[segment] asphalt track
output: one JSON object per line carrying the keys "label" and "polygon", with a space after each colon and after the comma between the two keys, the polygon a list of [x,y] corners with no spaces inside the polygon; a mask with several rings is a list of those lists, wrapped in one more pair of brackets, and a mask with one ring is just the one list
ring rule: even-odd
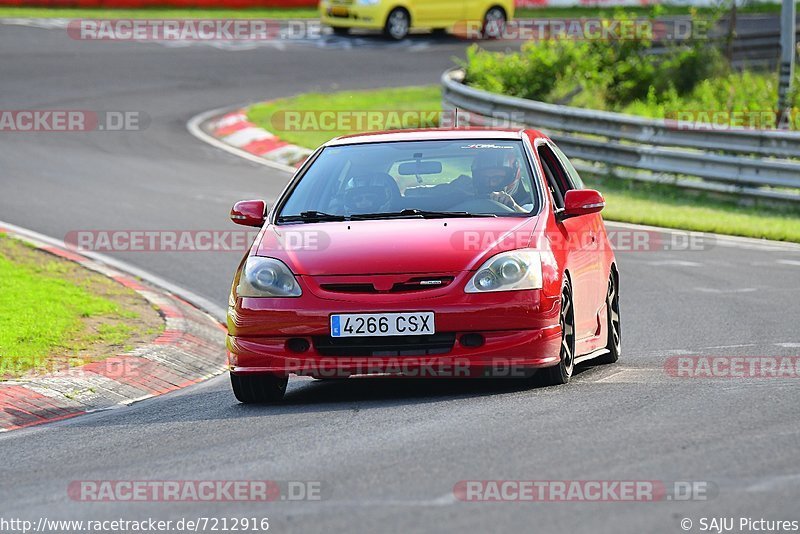
{"label": "asphalt track", "polygon": [[[799,520],[800,472],[798,465],[800,389],[796,378],[706,380],[670,378],[663,369],[670,355],[799,355],[800,249],[717,239],[699,251],[622,252],[617,255],[621,271],[624,354],[618,365],[586,368],[565,388],[536,388],[525,382],[499,382],[355,379],[339,383],[292,379],[284,406],[241,406],[232,397],[226,377],[128,407],[0,436],[0,517],[31,519],[179,519],[183,517],[270,517],[270,532],[680,532],[680,520],[713,516]],[[0,25],[0,109],[140,110],[153,118],[144,132],[46,133],[3,133],[0,139],[0,219],[59,238],[77,229],[233,229],[226,216],[232,202],[244,198],[274,198],[288,176],[209,147],[187,134],[185,123],[207,109],[309,91],[434,83],[464,47],[461,43],[420,41],[417,47],[364,46],[345,50],[301,45],[233,51],[201,46],[170,48],[158,44],[76,42],[62,31]],[[457,481],[489,479],[710,481],[717,490],[708,501],[640,503],[462,503],[452,496]],[[67,485],[74,480],[174,480],[321,480],[324,498],[319,502],[233,503],[87,503],[70,500]],[[121,253],[113,255],[224,306],[238,253]]]}

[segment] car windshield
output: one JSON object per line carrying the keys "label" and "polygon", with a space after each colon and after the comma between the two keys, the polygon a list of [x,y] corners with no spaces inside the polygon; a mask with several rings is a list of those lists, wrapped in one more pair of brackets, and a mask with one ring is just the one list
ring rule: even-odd
{"label": "car windshield", "polygon": [[278,214],[278,222],[314,221],[404,217],[426,217],[511,216],[538,212],[538,200],[521,141],[489,139],[445,140],[374,143],[327,147],[318,156],[289,194]]}

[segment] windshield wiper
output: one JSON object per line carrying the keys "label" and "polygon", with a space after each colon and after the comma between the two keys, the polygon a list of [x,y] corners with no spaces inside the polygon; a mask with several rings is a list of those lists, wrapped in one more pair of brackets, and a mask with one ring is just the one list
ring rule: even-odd
{"label": "windshield wiper", "polygon": [[376,213],[351,215],[351,220],[368,219],[381,219],[404,218],[424,218],[428,219],[439,218],[459,218],[482,217],[496,217],[496,215],[483,213],[478,214],[462,211],[453,212],[449,211],[438,211],[414,209],[405,209],[398,212]]}
{"label": "windshield wiper", "polygon": [[277,218],[278,222],[316,222],[339,221],[344,221],[348,219],[342,215],[335,215],[313,210],[303,212],[298,215],[286,216],[281,216]]}

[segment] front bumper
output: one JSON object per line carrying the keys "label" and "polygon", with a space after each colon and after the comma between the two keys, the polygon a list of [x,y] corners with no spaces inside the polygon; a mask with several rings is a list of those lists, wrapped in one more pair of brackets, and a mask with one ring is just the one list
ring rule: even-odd
{"label": "front bumper", "polygon": [[372,6],[357,5],[354,3],[350,5],[332,4],[329,2],[321,2],[319,7],[320,19],[321,23],[329,26],[336,27],[373,29],[382,29],[385,23],[387,14],[385,7],[380,4]]}
{"label": "front bumper", "polygon": [[[238,374],[293,374],[323,377],[362,374],[403,374],[415,376],[513,376],[525,369],[547,367],[559,364],[561,329],[558,323],[559,297],[546,297],[541,290],[481,294],[448,293],[438,298],[396,301],[378,299],[374,302],[323,299],[308,290],[298,299],[239,299],[228,311],[228,362],[231,372]],[[366,349],[352,338],[330,338],[330,314],[335,313],[358,313],[431,311],[435,314],[436,335],[402,339],[403,345],[381,346],[388,338],[362,338],[371,346]],[[304,340],[309,348],[301,352],[295,350],[299,340]],[[475,345],[476,334],[480,334],[482,342]]]}

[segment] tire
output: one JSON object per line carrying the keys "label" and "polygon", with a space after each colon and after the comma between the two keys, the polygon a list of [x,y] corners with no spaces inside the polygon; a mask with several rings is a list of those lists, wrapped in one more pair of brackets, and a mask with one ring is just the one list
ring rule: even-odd
{"label": "tire", "polygon": [[348,36],[350,33],[350,28],[344,27],[332,27],[332,30],[335,35],[340,36]]}
{"label": "tire", "polygon": [[610,276],[606,299],[607,315],[607,343],[606,347],[609,352],[595,360],[597,364],[611,364],[617,362],[621,353],[621,326],[619,302],[619,286],[617,273],[612,269]]}
{"label": "tire", "polygon": [[[501,36],[507,22],[507,18],[505,10],[498,6],[492,6],[485,14],[483,22],[483,30],[482,34],[484,39],[495,39]],[[501,32],[498,35],[497,32]]]}
{"label": "tire", "polygon": [[540,374],[543,385],[560,385],[568,383],[572,375],[574,369],[575,349],[575,333],[574,310],[571,287],[568,277],[565,281],[562,291],[561,301],[560,322],[562,330],[562,337],[559,364],[540,370]]}
{"label": "tire", "polygon": [[275,375],[236,375],[231,372],[230,376],[232,388],[235,396],[240,403],[251,404],[262,404],[277,403],[283,399],[288,381],[288,378]]}
{"label": "tire", "polygon": [[398,41],[405,39],[409,33],[411,25],[411,20],[408,11],[403,8],[395,8],[388,14],[384,29],[384,34],[387,38]]}

